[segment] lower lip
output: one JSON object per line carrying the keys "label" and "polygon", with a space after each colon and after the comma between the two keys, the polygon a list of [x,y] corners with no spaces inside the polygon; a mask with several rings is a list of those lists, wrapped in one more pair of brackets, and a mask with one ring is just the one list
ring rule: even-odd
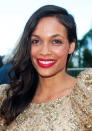
{"label": "lower lip", "polygon": [[57,62],[55,61],[51,62],[53,63],[46,64],[40,63],[38,59],[37,61],[38,65],[43,68],[48,68],[52,66]]}

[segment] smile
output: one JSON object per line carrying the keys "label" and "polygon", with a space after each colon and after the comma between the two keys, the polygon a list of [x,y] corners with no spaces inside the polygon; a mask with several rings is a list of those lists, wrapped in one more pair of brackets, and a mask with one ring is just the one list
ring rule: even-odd
{"label": "smile", "polygon": [[48,68],[52,66],[56,63],[56,60],[52,59],[48,59],[38,58],[37,61],[38,65],[43,68]]}

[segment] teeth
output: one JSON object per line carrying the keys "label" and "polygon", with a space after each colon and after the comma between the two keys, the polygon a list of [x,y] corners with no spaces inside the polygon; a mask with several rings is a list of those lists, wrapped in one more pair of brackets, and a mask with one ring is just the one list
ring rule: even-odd
{"label": "teeth", "polygon": [[40,63],[45,64],[49,64],[55,62],[53,61],[41,61],[39,60]]}

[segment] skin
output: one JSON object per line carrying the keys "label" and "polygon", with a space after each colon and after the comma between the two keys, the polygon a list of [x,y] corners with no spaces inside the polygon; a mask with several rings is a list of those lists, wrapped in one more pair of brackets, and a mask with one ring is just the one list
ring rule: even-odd
{"label": "skin", "polygon": [[[39,75],[39,82],[37,90],[32,102],[45,102],[56,99],[57,98],[62,97],[66,95],[71,93],[72,89],[76,82],[76,79],[68,75],[65,70],[66,69],[67,55],[73,53],[75,46],[75,42],[69,43],[67,36],[67,32],[65,27],[54,17],[45,17],[40,20],[37,26],[32,35],[31,40],[31,48],[30,52],[31,58],[33,65],[37,71]],[[39,66],[37,62],[37,58],[53,59],[57,62],[54,65],[48,68],[43,68]]]}

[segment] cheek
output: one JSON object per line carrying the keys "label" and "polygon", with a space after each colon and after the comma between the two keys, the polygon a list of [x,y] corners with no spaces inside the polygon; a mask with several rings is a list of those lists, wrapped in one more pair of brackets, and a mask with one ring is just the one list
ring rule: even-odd
{"label": "cheek", "polygon": [[61,57],[65,57],[63,58],[67,57],[68,53],[68,49],[66,48],[60,48],[56,50],[55,51],[56,55],[61,58]]}
{"label": "cheek", "polygon": [[31,47],[30,53],[31,57],[36,57],[38,53],[39,52],[37,48]]}

